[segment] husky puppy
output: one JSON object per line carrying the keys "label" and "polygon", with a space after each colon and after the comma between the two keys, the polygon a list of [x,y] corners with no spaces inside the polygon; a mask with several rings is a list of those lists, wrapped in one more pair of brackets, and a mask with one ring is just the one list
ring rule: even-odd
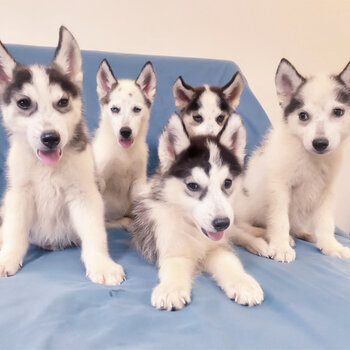
{"label": "husky puppy", "polygon": [[[244,88],[244,81],[240,72],[236,72],[231,79],[225,86],[221,87],[205,85],[196,87],[192,87],[186,83],[181,76],[175,81],[173,88],[173,93],[176,107],[180,110],[180,116],[190,137],[202,135],[209,135],[216,136],[220,133],[228,118],[235,118],[237,123],[243,123],[241,117],[235,110],[239,104],[240,98]],[[240,221],[240,225],[231,225],[228,233],[232,238],[232,242],[245,248],[252,253],[265,256],[268,254],[268,245],[266,241],[260,237],[264,234],[263,230]],[[237,155],[239,160],[242,160],[242,167],[244,160],[245,152],[244,148],[236,150],[242,152]],[[236,136],[242,138],[239,142],[246,138],[244,126]]]}
{"label": "husky puppy", "polygon": [[181,309],[191,300],[191,285],[195,272],[204,270],[210,273],[229,298],[240,304],[253,305],[260,304],[263,300],[263,291],[255,280],[245,272],[240,262],[231,249],[225,231],[232,224],[234,217],[230,201],[239,183],[242,166],[235,154],[245,146],[245,139],[243,144],[238,143],[235,135],[242,126],[236,119],[229,119],[225,127],[218,137],[208,136],[189,137],[179,116],[174,113],[169,120],[160,138],[158,151],[161,169],[150,179],[147,190],[134,204],[132,211],[132,219],[131,230],[135,246],[148,259],[158,264],[160,283],[152,292],[151,302],[154,307],[167,310]]}
{"label": "husky puppy", "polygon": [[295,259],[295,252],[290,243],[290,233],[298,237],[309,237],[324,254],[344,258],[350,258],[350,249],[341,245],[334,237],[333,196],[335,178],[341,162],[344,143],[350,132],[350,64],[340,74],[333,76],[321,75],[305,78],[299,74],[292,64],[285,59],[282,59],[277,70],[275,81],[280,104],[283,110],[283,120],[270,131],[262,145],[254,153],[249,161],[242,192],[238,195],[241,206],[237,207],[237,218],[257,225],[266,226],[270,249],[269,255],[276,260],[289,263]]}
{"label": "husky puppy", "polygon": [[173,93],[175,100],[175,106],[179,109],[181,117],[186,127],[186,129],[190,137],[198,135],[218,135],[225,123],[227,119],[236,109],[239,104],[240,97],[244,87],[244,81],[240,72],[236,72],[228,83],[222,87],[205,85],[196,87],[192,87],[186,83],[181,76],[175,81],[173,88]]}
{"label": "husky puppy", "polygon": [[55,250],[71,245],[82,244],[82,259],[86,268],[86,274],[93,282],[113,285],[121,283],[125,277],[122,267],[114,262],[109,256],[103,217],[103,202],[95,183],[93,155],[82,113],[82,103],[81,94],[83,74],[81,68],[81,55],[77,42],[65,27],[60,27],[59,41],[54,58],[49,66],[30,65],[26,66],[17,63],[0,42],[0,88],[1,110],[4,125],[8,132],[10,145],[7,161],[7,175],[8,185],[3,199],[1,232],[2,244],[0,255],[0,277],[16,274],[20,267],[30,242],[46,249]]}
{"label": "husky puppy", "polygon": [[129,214],[130,204],[146,183],[146,176],[148,152],[146,141],[150,111],[156,91],[156,76],[150,61],[145,64],[136,80],[116,80],[106,59],[101,64],[97,73],[97,90],[101,111],[100,124],[93,143],[93,148],[97,171],[105,205],[105,217],[109,227],[121,226],[129,221],[124,217]]}

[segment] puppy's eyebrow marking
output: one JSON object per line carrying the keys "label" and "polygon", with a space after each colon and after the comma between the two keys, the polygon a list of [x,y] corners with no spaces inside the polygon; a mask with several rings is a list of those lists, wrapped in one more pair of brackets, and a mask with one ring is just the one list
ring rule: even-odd
{"label": "puppy's eyebrow marking", "polygon": [[21,68],[15,68],[13,75],[12,83],[6,88],[4,95],[4,101],[7,105],[11,102],[11,98],[14,91],[20,91],[25,83],[32,83],[32,75],[29,69],[23,68],[19,67]]}

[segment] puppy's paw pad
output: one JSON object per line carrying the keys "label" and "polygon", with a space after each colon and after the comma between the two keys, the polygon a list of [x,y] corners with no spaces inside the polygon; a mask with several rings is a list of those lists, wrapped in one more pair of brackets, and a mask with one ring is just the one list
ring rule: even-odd
{"label": "puppy's paw pad", "polygon": [[243,305],[252,306],[261,304],[264,299],[264,295],[263,291],[257,281],[252,277],[247,275],[227,285],[224,289],[225,292],[228,297],[233,300],[237,303]]}
{"label": "puppy's paw pad", "polygon": [[121,265],[117,264],[112,260],[107,258],[103,261],[99,261],[94,267],[87,269],[87,276],[92,282],[100,284],[109,285],[118,285],[122,283],[126,278],[124,271]]}
{"label": "puppy's paw pad", "polygon": [[22,262],[23,261],[19,261],[17,255],[13,254],[0,253],[0,277],[5,277],[13,275],[20,269]]}
{"label": "puppy's paw pad", "polygon": [[190,290],[187,289],[180,286],[168,284],[158,284],[154,289],[152,293],[151,302],[152,306],[158,309],[163,309],[169,311],[182,309],[191,301]]}
{"label": "puppy's paw pad", "polygon": [[290,263],[291,262],[295,260],[296,256],[295,250],[290,247],[291,246],[286,247],[282,247],[270,246],[270,254],[269,252],[270,257],[277,261]]}

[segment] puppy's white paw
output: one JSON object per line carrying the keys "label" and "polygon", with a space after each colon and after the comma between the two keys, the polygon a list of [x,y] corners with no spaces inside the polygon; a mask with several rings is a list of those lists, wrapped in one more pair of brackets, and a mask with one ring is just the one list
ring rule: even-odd
{"label": "puppy's white paw", "polygon": [[270,244],[270,254],[269,252],[270,257],[277,261],[290,263],[291,262],[295,260],[296,256],[295,250],[290,247],[289,244],[287,246],[283,245],[284,246],[278,246]]}
{"label": "puppy's white paw", "polygon": [[254,278],[247,274],[246,274],[239,278],[238,278],[231,282],[226,285],[223,289],[227,296],[239,304],[243,305],[252,306],[256,305],[261,304],[264,299],[264,295],[263,291],[258,283]]}
{"label": "puppy's white paw", "polygon": [[267,257],[269,257],[269,253],[270,251],[268,243],[262,238],[258,237],[254,237],[254,238],[250,240],[250,241],[245,247],[248,251],[256,255]]}
{"label": "puppy's white paw", "polygon": [[342,245],[339,243],[337,242],[330,245],[320,247],[321,252],[326,255],[335,257],[340,258],[346,259],[350,259],[350,248]]}
{"label": "puppy's white paw", "polygon": [[163,309],[168,311],[177,310],[184,308],[191,300],[191,290],[183,287],[176,284],[166,283],[160,283],[153,290],[151,298],[151,302],[152,306],[158,309]]}
{"label": "puppy's white paw", "polygon": [[111,259],[108,257],[104,257],[102,258],[98,258],[94,263],[90,263],[87,268],[86,275],[92,282],[100,284],[109,285],[117,285],[122,283],[126,278],[124,271],[121,265],[117,264]]}
{"label": "puppy's white paw", "polygon": [[17,254],[13,253],[8,253],[0,252],[0,277],[5,277],[13,275],[19,270],[22,265],[22,260],[19,260]]}

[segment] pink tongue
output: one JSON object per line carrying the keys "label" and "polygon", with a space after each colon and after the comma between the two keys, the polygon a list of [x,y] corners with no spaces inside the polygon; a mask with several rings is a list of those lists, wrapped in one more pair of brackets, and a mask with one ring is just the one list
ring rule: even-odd
{"label": "pink tongue", "polygon": [[44,165],[51,166],[53,166],[59,161],[60,157],[59,150],[53,150],[47,151],[39,150],[39,154],[40,158]]}
{"label": "pink tongue", "polygon": [[212,240],[214,241],[218,241],[219,240],[223,237],[224,231],[214,232],[212,232],[206,231],[207,236]]}
{"label": "pink tongue", "polygon": [[123,148],[127,148],[131,146],[133,142],[133,139],[121,139],[123,138],[119,139],[119,143],[121,144]]}

